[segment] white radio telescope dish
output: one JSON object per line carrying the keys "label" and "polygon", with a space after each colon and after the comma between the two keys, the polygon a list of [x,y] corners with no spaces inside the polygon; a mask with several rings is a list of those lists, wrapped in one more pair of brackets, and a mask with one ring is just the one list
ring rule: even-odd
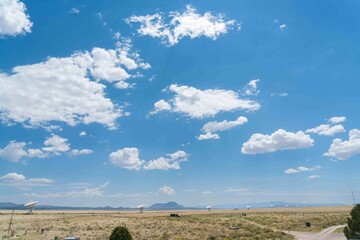
{"label": "white radio telescope dish", "polygon": [[252,207],[250,206],[246,206],[247,209],[250,209]]}
{"label": "white radio telescope dish", "polygon": [[143,213],[143,208],[144,210],[145,205],[140,205],[136,207],[139,209],[140,213]]}
{"label": "white radio telescope dish", "polygon": [[210,206],[210,205],[206,207],[208,210],[209,212],[211,210],[212,206]]}
{"label": "white radio telescope dish", "polygon": [[32,211],[35,207],[37,205],[38,201],[34,201],[24,204],[25,207],[29,209],[29,210],[27,214],[32,214]]}

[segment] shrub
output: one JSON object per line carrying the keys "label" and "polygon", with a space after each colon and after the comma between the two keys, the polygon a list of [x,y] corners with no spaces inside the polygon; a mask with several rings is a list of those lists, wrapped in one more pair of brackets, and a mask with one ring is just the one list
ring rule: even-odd
{"label": "shrub", "polygon": [[350,214],[351,216],[352,217],[348,218],[348,223],[344,230],[344,233],[347,239],[360,239],[360,204],[358,204],[351,210]]}
{"label": "shrub", "polygon": [[132,237],[130,233],[126,227],[122,226],[117,226],[113,231],[110,237],[110,240],[132,240]]}

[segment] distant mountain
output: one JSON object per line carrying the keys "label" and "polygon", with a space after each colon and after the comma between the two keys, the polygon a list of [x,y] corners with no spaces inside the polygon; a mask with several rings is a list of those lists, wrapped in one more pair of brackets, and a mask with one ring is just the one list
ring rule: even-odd
{"label": "distant mountain", "polygon": [[0,203],[0,209],[7,209],[5,210],[9,209],[11,210],[13,209],[17,210],[21,210],[25,209],[24,204],[17,204],[9,202],[4,202]]}
{"label": "distant mountain", "polygon": [[344,204],[313,204],[295,203],[291,203],[279,201],[272,201],[270,202],[257,202],[242,204],[230,204],[214,205],[213,208],[224,209],[247,208],[246,207],[250,206],[252,208],[268,208],[275,207],[273,208],[292,207],[308,207],[315,206],[313,207],[320,206],[339,206]]}
{"label": "distant mountain", "polygon": [[[291,203],[276,201],[270,202],[251,203],[241,204],[232,204],[212,205],[214,209],[237,209],[246,208],[248,205],[252,208],[268,208],[272,207],[276,208],[287,207],[299,207],[322,206],[340,206],[345,204],[311,204],[295,203]],[[115,208],[110,206],[100,207],[76,207],[64,206],[42,205],[37,205],[35,208],[38,210],[108,210],[110,211],[137,210],[137,208],[123,207],[119,207]],[[150,210],[187,210],[206,209],[206,206],[186,207],[175,202],[170,202],[166,203],[156,203],[145,209]],[[22,204],[18,204],[10,202],[0,202],[0,209],[9,210],[15,209],[16,210],[26,210],[27,208]]]}
{"label": "distant mountain", "polygon": [[129,210],[135,210],[135,208],[125,208],[121,207],[115,208],[110,206],[100,207],[79,207],[61,206],[43,205],[39,205],[35,207],[37,208],[35,209],[42,210],[110,210],[114,211]]}
{"label": "distant mountain", "polygon": [[186,207],[175,202],[169,202],[167,203],[157,203],[152,205],[147,209],[156,210],[177,210],[186,209]]}
{"label": "distant mountain", "polygon": [[[38,210],[135,210],[135,208],[124,208],[122,207],[114,208],[110,206],[100,207],[79,207],[63,206],[43,205],[37,205],[35,208]],[[15,209],[16,210],[24,210],[28,209],[23,205],[25,204],[19,204],[8,202],[2,202],[4,203],[0,203],[0,209],[9,210]]]}

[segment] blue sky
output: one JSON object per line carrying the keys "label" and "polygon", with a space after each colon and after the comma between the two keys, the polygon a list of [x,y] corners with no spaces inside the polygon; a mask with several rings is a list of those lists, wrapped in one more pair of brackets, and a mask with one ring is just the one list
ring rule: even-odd
{"label": "blue sky", "polygon": [[360,84],[357,78],[360,74],[358,48],[360,18],[357,13],[360,5],[357,1],[220,1],[180,1],[172,3],[168,1],[47,1],[39,3],[34,1],[0,0],[0,190],[0,201],[24,202],[36,200],[43,204],[82,206],[133,206],[173,200],[187,206],[271,201],[275,200],[309,203],[352,203],[351,190],[359,200],[360,137],[359,92]]}

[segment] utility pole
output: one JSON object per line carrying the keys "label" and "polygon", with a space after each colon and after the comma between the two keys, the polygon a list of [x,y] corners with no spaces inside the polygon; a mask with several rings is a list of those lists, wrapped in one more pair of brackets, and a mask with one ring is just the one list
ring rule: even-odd
{"label": "utility pole", "polygon": [[14,210],[13,208],[11,215],[10,221],[7,234],[7,237],[10,237],[10,234],[9,236],[11,229],[12,222],[13,218]]}

